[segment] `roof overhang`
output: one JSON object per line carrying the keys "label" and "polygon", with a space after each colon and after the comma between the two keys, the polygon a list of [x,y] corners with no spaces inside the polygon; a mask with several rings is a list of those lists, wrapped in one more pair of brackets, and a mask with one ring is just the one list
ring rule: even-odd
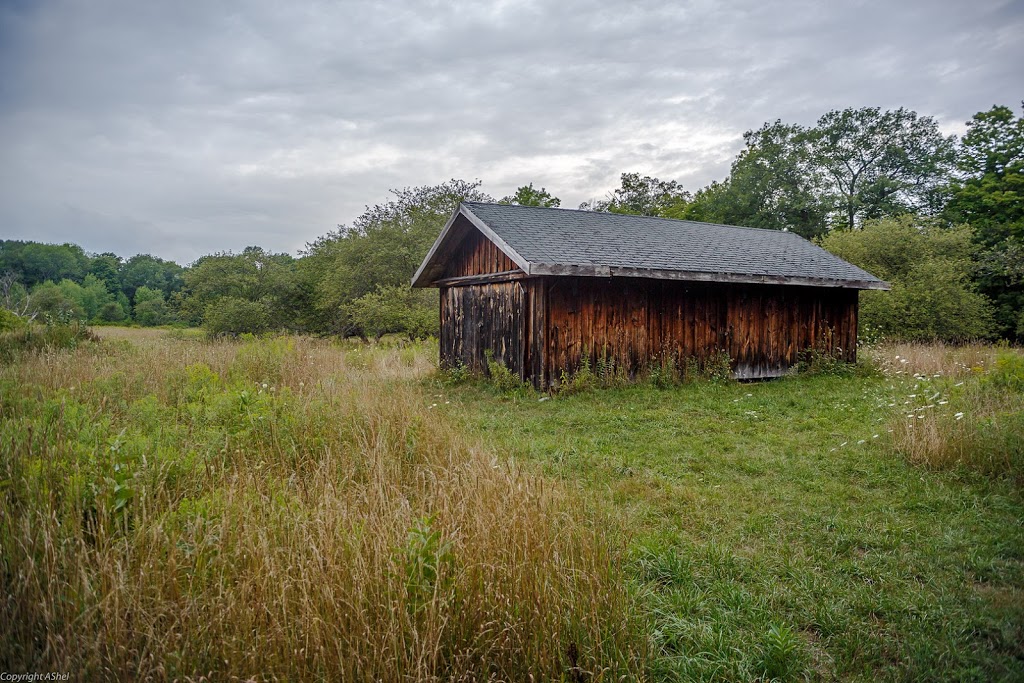
{"label": "roof overhang", "polygon": [[446,260],[466,235],[476,228],[503,252],[528,276],[623,277],[683,281],[821,287],[866,290],[890,290],[890,284],[880,280],[833,279],[797,276],[634,268],[617,266],[548,264],[528,261],[523,257],[466,206],[460,204],[449,219],[413,277],[411,287],[430,287],[443,278]]}
{"label": "roof overhang", "polygon": [[528,275],[603,277],[628,277],[669,280],[747,284],[786,285],[841,288],[864,290],[890,290],[890,283],[874,280],[843,280],[797,276],[786,276],[714,272],[650,269],[591,265],[581,266],[532,263],[528,271]]}

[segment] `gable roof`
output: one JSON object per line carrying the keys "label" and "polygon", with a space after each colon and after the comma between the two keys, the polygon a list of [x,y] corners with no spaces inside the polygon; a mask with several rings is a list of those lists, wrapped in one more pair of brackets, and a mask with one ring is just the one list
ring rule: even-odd
{"label": "gable roof", "polygon": [[801,285],[866,289],[890,289],[888,284],[794,233],[642,216],[526,206],[465,202],[455,211],[414,276],[412,284],[417,287],[429,286],[443,276],[446,255],[474,227],[497,245],[528,275],[616,276],[705,281]]}

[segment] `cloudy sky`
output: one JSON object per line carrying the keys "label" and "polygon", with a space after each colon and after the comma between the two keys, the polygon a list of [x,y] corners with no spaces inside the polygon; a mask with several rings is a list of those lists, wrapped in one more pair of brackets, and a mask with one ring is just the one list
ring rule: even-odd
{"label": "cloudy sky", "polygon": [[147,252],[187,263],[205,253],[253,245],[290,252],[387,198],[389,188],[433,184],[455,177],[484,180],[484,190],[499,198],[527,182],[546,187],[571,207],[614,188],[621,171],[634,171],[680,181],[691,191],[724,176],[746,130],[773,119],[809,124],[827,110],[852,106],[906,107],[936,118],[946,133],[959,133],[970,116],[997,103],[1018,107],[1024,93],[1024,2],[1003,0],[842,2],[800,1],[593,2],[588,0],[475,2],[352,2],[77,0],[0,0],[0,237],[78,243],[90,251]]}

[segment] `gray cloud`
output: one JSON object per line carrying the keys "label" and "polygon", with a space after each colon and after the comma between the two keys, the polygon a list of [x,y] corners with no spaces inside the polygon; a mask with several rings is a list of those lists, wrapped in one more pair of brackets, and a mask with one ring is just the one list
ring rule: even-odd
{"label": "gray cloud", "polygon": [[726,174],[744,131],[776,118],[808,124],[829,109],[850,106],[908,107],[938,119],[946,132],[959,132],[970,115],[997,103],[1017,105],[1024,94],[1024,10],[1019,2],[657,2],[502,2],[491,4],[446,2],[192,3],[68,0],[0,5],[0,231],[5,237],[77,242],[91,250],[130,254],[143,250],[187,262],[204,253],[256,244],[287,252],[359,214],[365,204],[385,200],[388,188],[439,182],[452,177],[482,178],[488,192],[498,197],[529,181],[546,187],[571,206],[610,190],[623,170],[677,179],[693,190]]}

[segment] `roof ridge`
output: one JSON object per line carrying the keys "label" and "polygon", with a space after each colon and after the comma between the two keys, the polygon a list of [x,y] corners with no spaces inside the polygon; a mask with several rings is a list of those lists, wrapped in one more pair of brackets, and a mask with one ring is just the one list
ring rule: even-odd
{"label": "roof ridge", "polygon": [[761,228],[703,221],[696,221],[688,219],[681,219],[659,216],[648,216],[641,214],[633,214],[604,211],[594,211],[583,209],[575,209],[560,207],[546,207],[516,204],[504,204],[496,202],[462,201],[463,205],[470,205],[512,207],[519,209],[526,209],[548,211],[580,213],[592,216],[625,217],[698,225],[704,225],[717,227],[792,235],[814,244],[811,240],[787,229]]}

